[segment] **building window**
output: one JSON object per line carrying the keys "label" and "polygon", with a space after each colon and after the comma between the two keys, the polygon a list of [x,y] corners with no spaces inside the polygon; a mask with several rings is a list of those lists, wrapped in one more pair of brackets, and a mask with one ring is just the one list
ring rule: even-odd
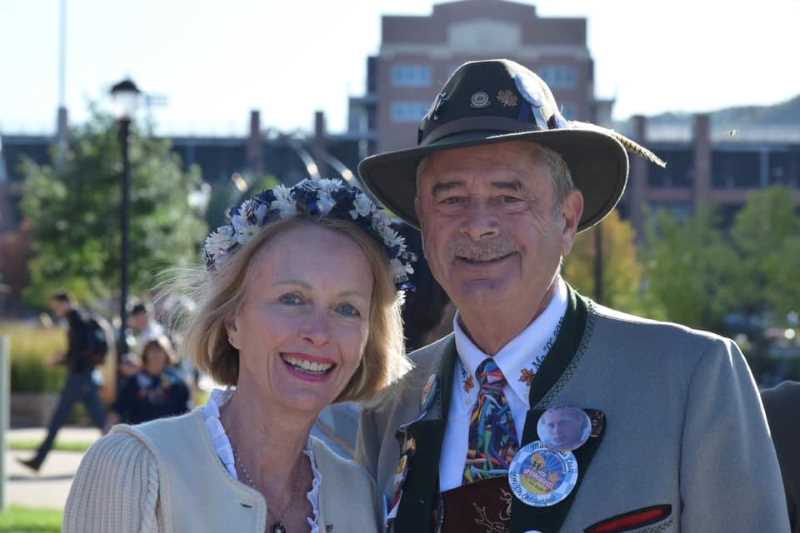
{"label": "building window", "polygon": [[562,65],[542,66],[538,71],[539,76],[546,82],[551,89],[574,89],[577,85],[577,80],[578,76],[576,67]]}
{"label": "building window", "polygon": [[401,64],[395,65],[391,68],[391,82],[393,87],[421,87],[423,88],[432,86],[432,75],[430,66],[424,65]]}
{"label": "building window", "polygon": [[416,123],[420,121],[426,113],[430,104],[424,101],[397,101],[391,103],[390,111],[392,121],[399,123]]}

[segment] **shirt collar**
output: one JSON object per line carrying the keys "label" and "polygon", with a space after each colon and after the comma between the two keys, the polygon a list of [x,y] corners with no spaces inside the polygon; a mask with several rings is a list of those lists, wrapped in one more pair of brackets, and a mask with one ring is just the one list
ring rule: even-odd
{"label": "shirt collar", "polygon": [[[556,287],[552,297],[545,310],[518,335],[501,348],[494,357],[495,361],[505,377],[510,388],[521,401],[529,407],[529,388],[533,378],[554,342],[567,308],[567,284],[559,277],[556,282]],[[454,335],[458,354],[466,379],[477,385],[474,375],[478,366],[489,356],[474,344],[460,325],[459,315],[457,312],[453,322]],[[461,387],[469,396],[473,387],[469,384]]]}

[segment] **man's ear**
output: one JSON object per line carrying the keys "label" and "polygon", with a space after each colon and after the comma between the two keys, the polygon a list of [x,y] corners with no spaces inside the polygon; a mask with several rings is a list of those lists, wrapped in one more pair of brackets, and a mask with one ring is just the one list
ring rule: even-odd
{"label": "man's ear", "polygon": [[563,200],[561,209],[562,215],[562,253],[565,258],[569,254],[574,244],[578,226],[582,216],[584,205],[584,201],[582,193],[577,189],[570,192]]}

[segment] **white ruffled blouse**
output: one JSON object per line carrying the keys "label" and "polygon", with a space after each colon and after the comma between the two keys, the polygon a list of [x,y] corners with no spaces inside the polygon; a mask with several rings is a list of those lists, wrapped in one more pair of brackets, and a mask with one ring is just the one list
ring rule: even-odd
{"label": "white ruffled blouse", "polygon": [[[235,467],[235,461],[231,444],[223,426],[220,421],[220,408],[233,396],[234,391],[230,389],[226,390],[214,389],[207,403],[202,409],[202,414],[217,455],[232,479],[239,481],[239,477]],[[313,454],[313,449],[309,440],[306,444],[304,452],[309,459],[313,474],[312,486],[306,496],[312,507],[313,516],[306,517],[310,529],[310,533],[319,533],[319,492],[322,479]]]}

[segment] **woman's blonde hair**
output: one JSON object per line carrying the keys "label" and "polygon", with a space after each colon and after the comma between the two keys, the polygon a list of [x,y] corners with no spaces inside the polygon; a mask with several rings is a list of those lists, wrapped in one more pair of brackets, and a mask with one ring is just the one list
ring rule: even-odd
{"label": "woman's blonde hair", "polygon": [[197,305],[197,309],[184,323],[185,336],[182,348],[184,355],[192,358],[200,369],[208,373],[220,384],[236,385],[239,371],[239,352],[229,343],[226,325],[237,313],[245,298],[247,275],[252,259],[278,235],[306,224],[313,224],[347,236],[359,246],[369,263],[373,276],[368,335],[362,360],[350,381],[335,401],[352,401],[369,400],[409,370],[411,366],[404,353],[403,333],[401,317],[402,293],[396,290],[388,259],[382,245],[353,223],[335,218],[312,218],[299,216],[268,224],[223,265],[213,272],[200,271],[184,272],[173,286],[189,284],[182,292],[188,291]]}

